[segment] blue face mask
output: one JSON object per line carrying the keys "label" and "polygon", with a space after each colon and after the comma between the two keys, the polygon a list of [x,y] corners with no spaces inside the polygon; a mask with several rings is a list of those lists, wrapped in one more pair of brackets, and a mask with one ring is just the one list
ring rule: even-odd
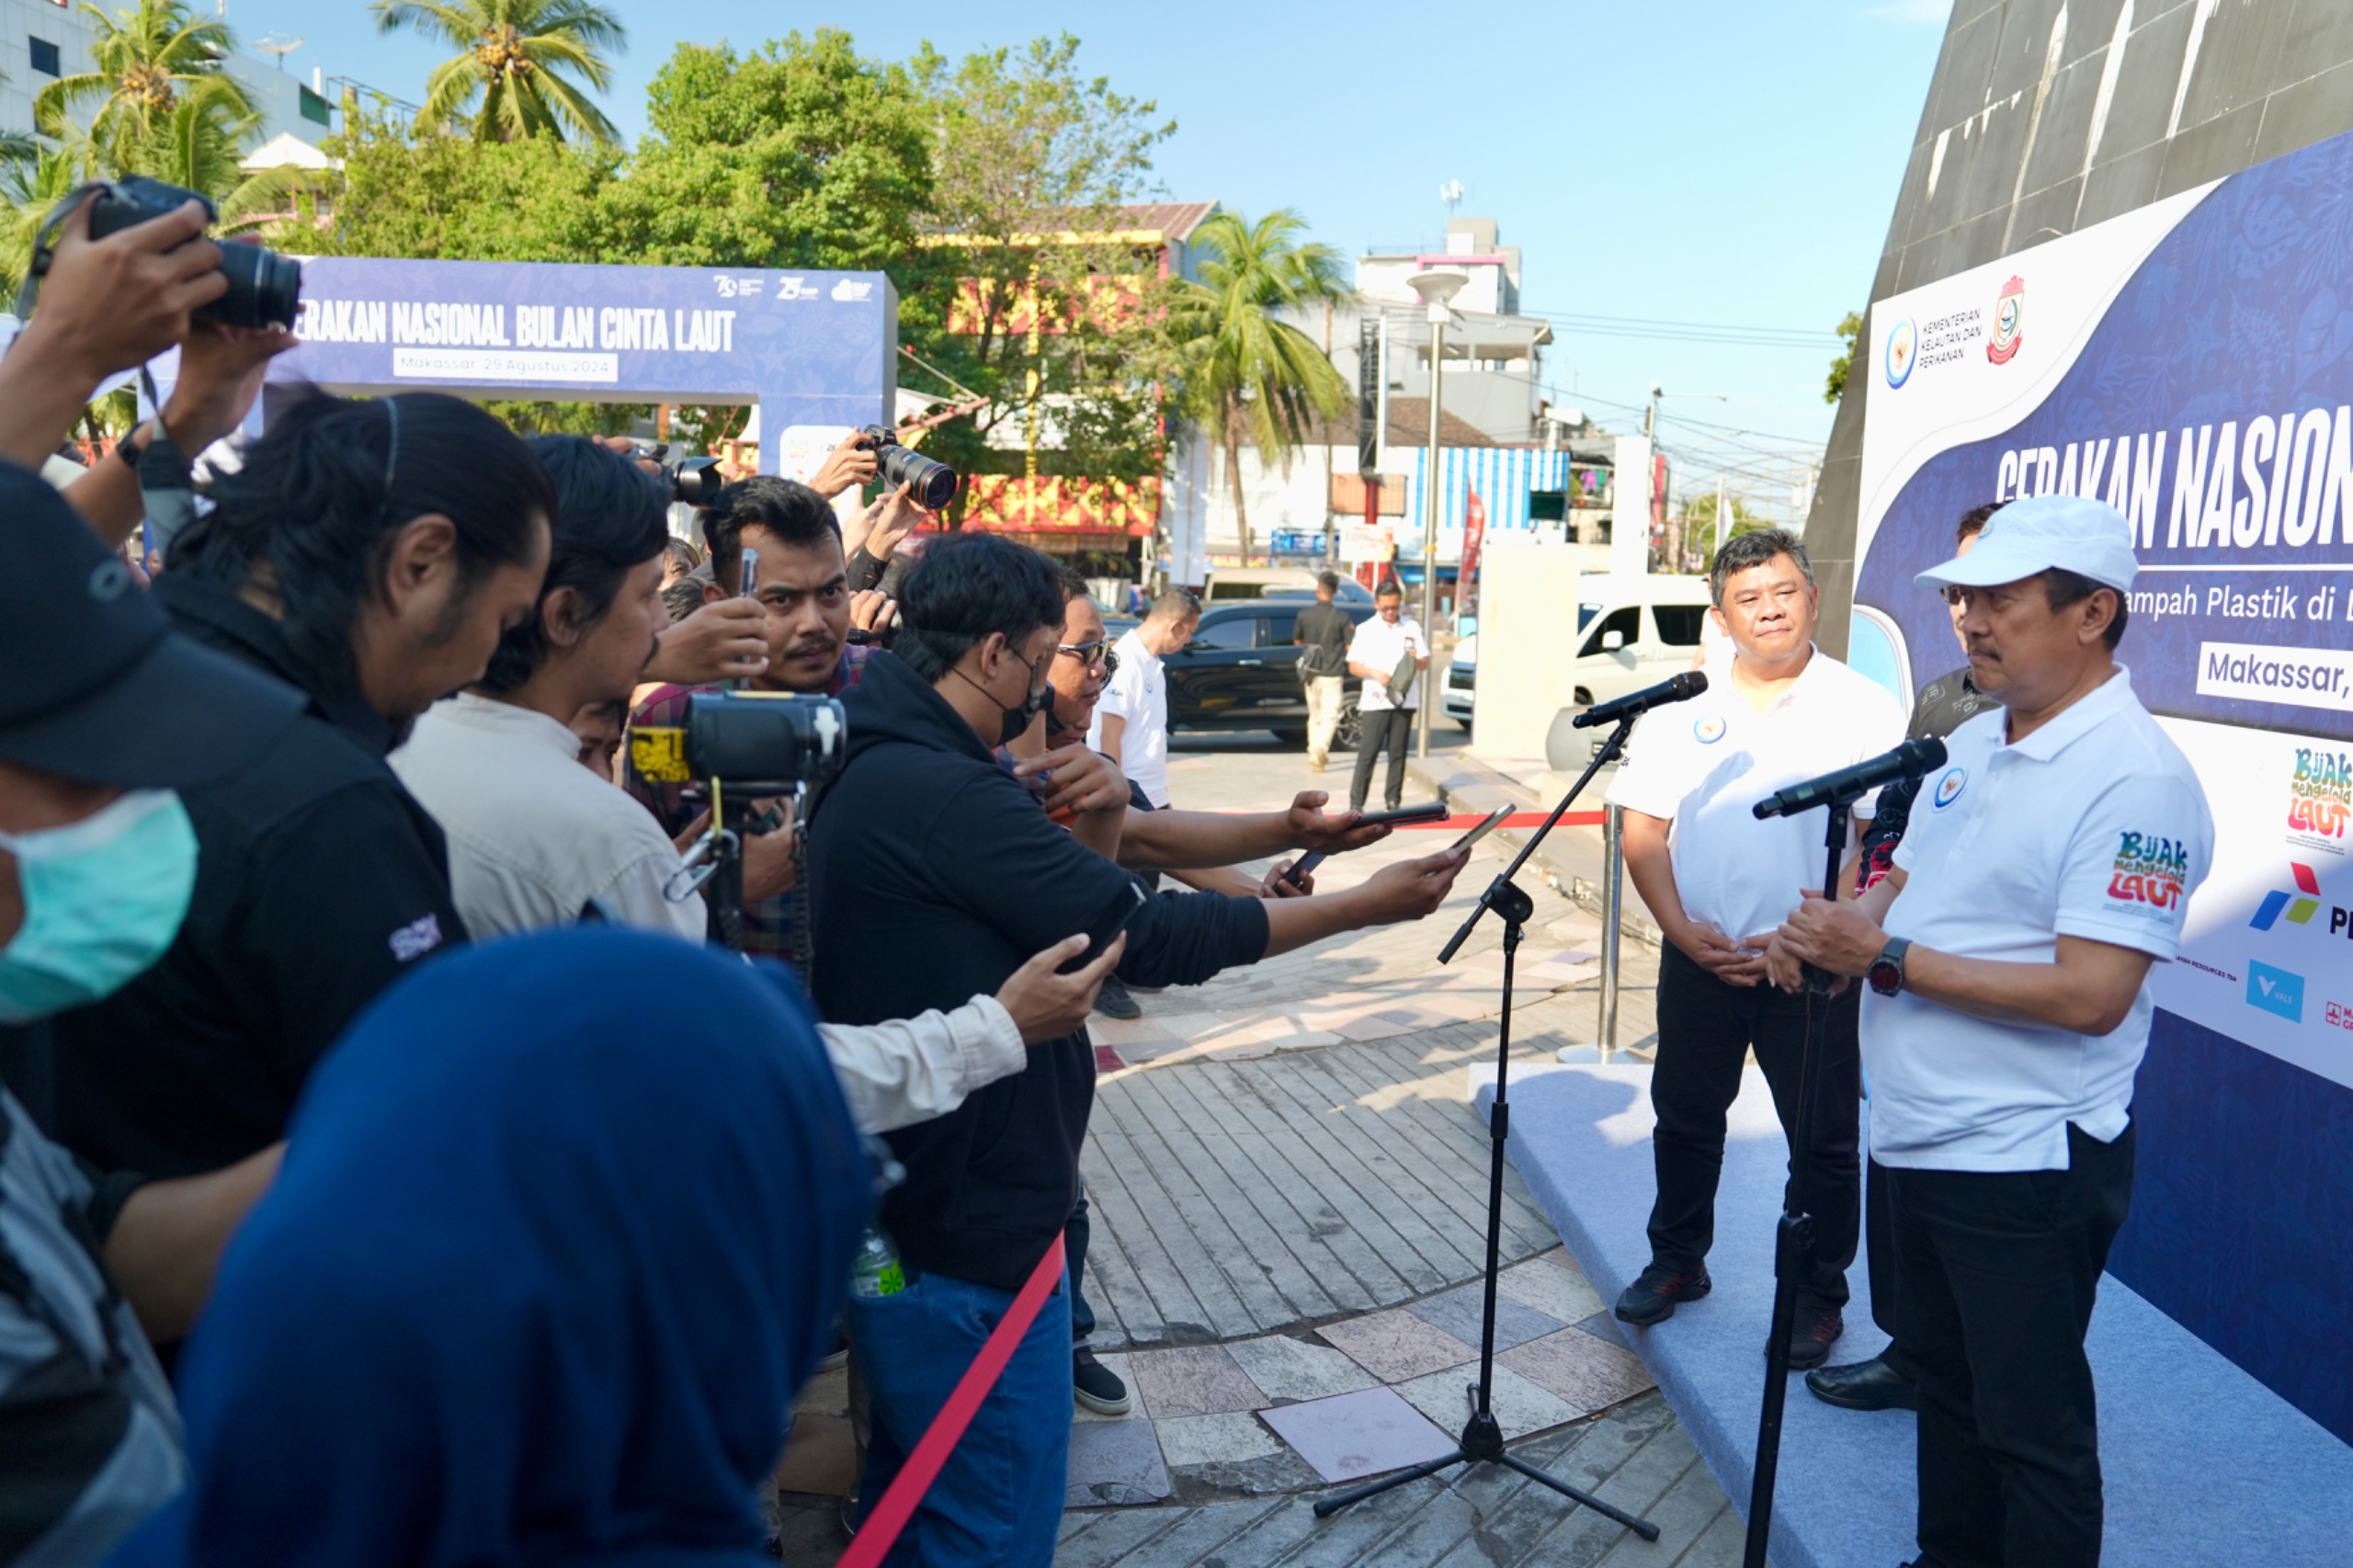
{"label": "blue face mask", "polygon": [[20,835],[0,833],[0,846],[16,857],[25,911],[23,925],[0,953],[0,1024],[17,1024],[102,1000],[158,961],[174,939],[190,903],[199,856],[194,831],[177,796],[169,790],[129,791],[95,815],[63,827]]}

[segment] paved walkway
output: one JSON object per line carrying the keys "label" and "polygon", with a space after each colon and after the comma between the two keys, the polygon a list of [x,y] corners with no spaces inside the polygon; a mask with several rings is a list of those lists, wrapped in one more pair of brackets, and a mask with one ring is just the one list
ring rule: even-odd
{"label": "paved walkway", "polygon": [[[1500,932],[1491,925],[1446,969],[1433,956],[1504,861],[1483,846],[1445,910],[1417,925],[1354,934],[1191,987],[1142,995],[1140,1022],[1094,1021],[1103,1070],[1084,1165],[1094,1222],[1086,1287],[1100,1318],[1096,1345],[1130,1384],[1136,1408],[1120,1419],[1077,1418],[1060,1565],[1074,1568],[1524,1562],[1720,1565],[1739,1560],[1739,1522],[1515,1173],[1506,1175],[1495,1404],[1518,1453],[1660,1524],[1657,1544],[1494,1466],[1446,1471],[1320,1522],[1307,1506],[1336,1484],[1449,1451],[1477,1369],[1490,1141],[1467,1099],[1474,1070],[1492,1074],[1499,1026]],[[1599,924],[1562,890],[1526,881],[1540,915],[1519,957],[1513,1059],[1532,1063],[1594,1039]],[[842,1542],[824,1494],[846,1483],[844,1403],[838,1376],[813,1386],[785,1473],[781,1534],[787,1562],[830,1563]],[[1176,759],[1171,787],[1182,805],[1270,810],[1302,787],[1346,788],[1342,773],[1312,779],[1299,755],[1221,748]],[[1655,957],[1633,941],[1625,946],[1620,1040],[1647,1043]],[[1329,863],[1327,890],[1448,841],[1423,830]]]}

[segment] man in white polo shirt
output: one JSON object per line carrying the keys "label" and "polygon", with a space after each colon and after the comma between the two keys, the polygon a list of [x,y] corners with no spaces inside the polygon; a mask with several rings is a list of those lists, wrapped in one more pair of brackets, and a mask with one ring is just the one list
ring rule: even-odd
{"label": "man in white polo shirt", "polygon": [[1123,776],[1134,782],[1155,809],[1169,808],[1167,697],[1163,660],[1189,642],[1201,617],[1199,600],[1188,590],[1171,586],[1154,599],[1143,621],[1121,637],[1115,645],[1117,667],[1103,689],[1086,741],[1090,748],[1108,756]]}
{"label": "man in white polo shirt", "polygon": [[[1625,864],[1665,937],[1657,997],[1658,1046],[1651,1089],[1657,1195],[1648,1225],[1652,1261],[1615,1303],[1616,1317],[1642,1327],[1658,1323],[1712,1289],[1706,1267],[1729,1112],[1751,1049],[1768,1081],[1784,1131],[1795,1128],[1806,1015],[1805,1003],[1766,985],[1765,949],[1772,933],[1823,874],[1824,819],[1817,812],[1756,823],[1750,808],[1771,792],[1883,752],[1902,740],[1904,715],[1892,695],[1812,645],[1819,598],[1802,543],[1781,530],[1760,530],[1729,540],[1711,567],[1711,613],[1728,638],[1706,666],[1711,688],[1699,699],[1654,710],[1642,720],[1608,801],[1625,809]],[[1860,1211],[1856,1005],[1850,996],[1833,1006],[1812,1116],[1806,1204],[1817,1221],[1815,1257],[1802,1283],[1790,1362],[1798,1370],[1820,1366],[1841,1332]]]}
{"label": "man in white polo shirt", "polygon": [[1958,588],[1972,685],[2004,702],[1953,733],[1947,767],[1925,781],[1890,877],[1851,903],[1809,900],[1780,930],[1770,955],[1777,983],[1795,983],[1797,960],[1869,982],[1860,1040],[1873,1090],[1871,1153],[1892,1174],[1901,1338],[1918,1381],[1918,1538],[1924,1568],[2088,1568],[2099,1561],[2103,1509],[2094,1389],[2083,1343],[2108,1250],[2129,1209],[2133,1172],[2132,1086],[2150,1028],[2149,966],[2176,956],[2187,901],[2211,867],[2212,820],[2191,767],[2134,696],[2127,669],[2114,661],[2136,567],[2126,518],[2100,502],[2054,494],[2012,503],[1989,520],[1973,551],[1915,579],[1929,589]]}

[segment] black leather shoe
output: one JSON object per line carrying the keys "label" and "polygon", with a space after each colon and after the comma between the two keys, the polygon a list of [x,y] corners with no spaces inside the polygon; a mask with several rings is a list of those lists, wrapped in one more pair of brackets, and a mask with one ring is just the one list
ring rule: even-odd
{"label": "black leather shoe", "polygon": [[1866,1411],[1893,1409],[1917,1410],[1916,1387],[1881,1356],[1859,1363],[1824,1368],[1807,1373],[1806,1386],[1818,1399],[1841,1408]]}
{"label": "black leather shoe", "polygon": [[1142,1008],[1132,998],[1118,976],[1106,975],[1092,1010],[1112,1018],[1121,1020],[1137,1020],[1142,1016]]}
{"label": "black leather shoe", "polygon": [[1710,1293],[1712,1282],[1704,1267],[1685,1271],[1653,1263],[1621,1293],[1612,1311],[1618,1320],[1638,1326],[1648,1326],[1671,1317],[1678,1303],[1698,1301]]}
{"label": "black leather shoe", "polygon": [[1843,1313],[1839,1307],[1800,1300],[1790,1345],[1790,1368],[1793,1370],[1807,1370],[1822,1367],[1827,1360],[1831,1346],[1844,1335]]}

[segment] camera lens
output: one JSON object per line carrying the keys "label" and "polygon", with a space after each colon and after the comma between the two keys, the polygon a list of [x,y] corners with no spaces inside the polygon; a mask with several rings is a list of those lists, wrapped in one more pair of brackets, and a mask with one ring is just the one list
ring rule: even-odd
{"label": "camera lens", "polygon": [[195,313],[200,318],[236,327],[259,327],[273,324],[293,327],[299,310],[301,268],[296,260],[255,244],[225,244],[221,246],[221,270],[229,282],[228,291],[217,301]]}
{"label": "camera lens", "polygon": [[878,454],[883,477],[891,485],[912,484],[914,496],[926,509],[937,512],[948,506],[955,494],[960,478],[954,470],[944,464],[896,444],[881,448]]}
{"label": "camera lens", "polygon": [[710,506],[726,483],[720,471],[720,460],[707,456],[681,460],[668,469],[674,500],[692,506]]}

